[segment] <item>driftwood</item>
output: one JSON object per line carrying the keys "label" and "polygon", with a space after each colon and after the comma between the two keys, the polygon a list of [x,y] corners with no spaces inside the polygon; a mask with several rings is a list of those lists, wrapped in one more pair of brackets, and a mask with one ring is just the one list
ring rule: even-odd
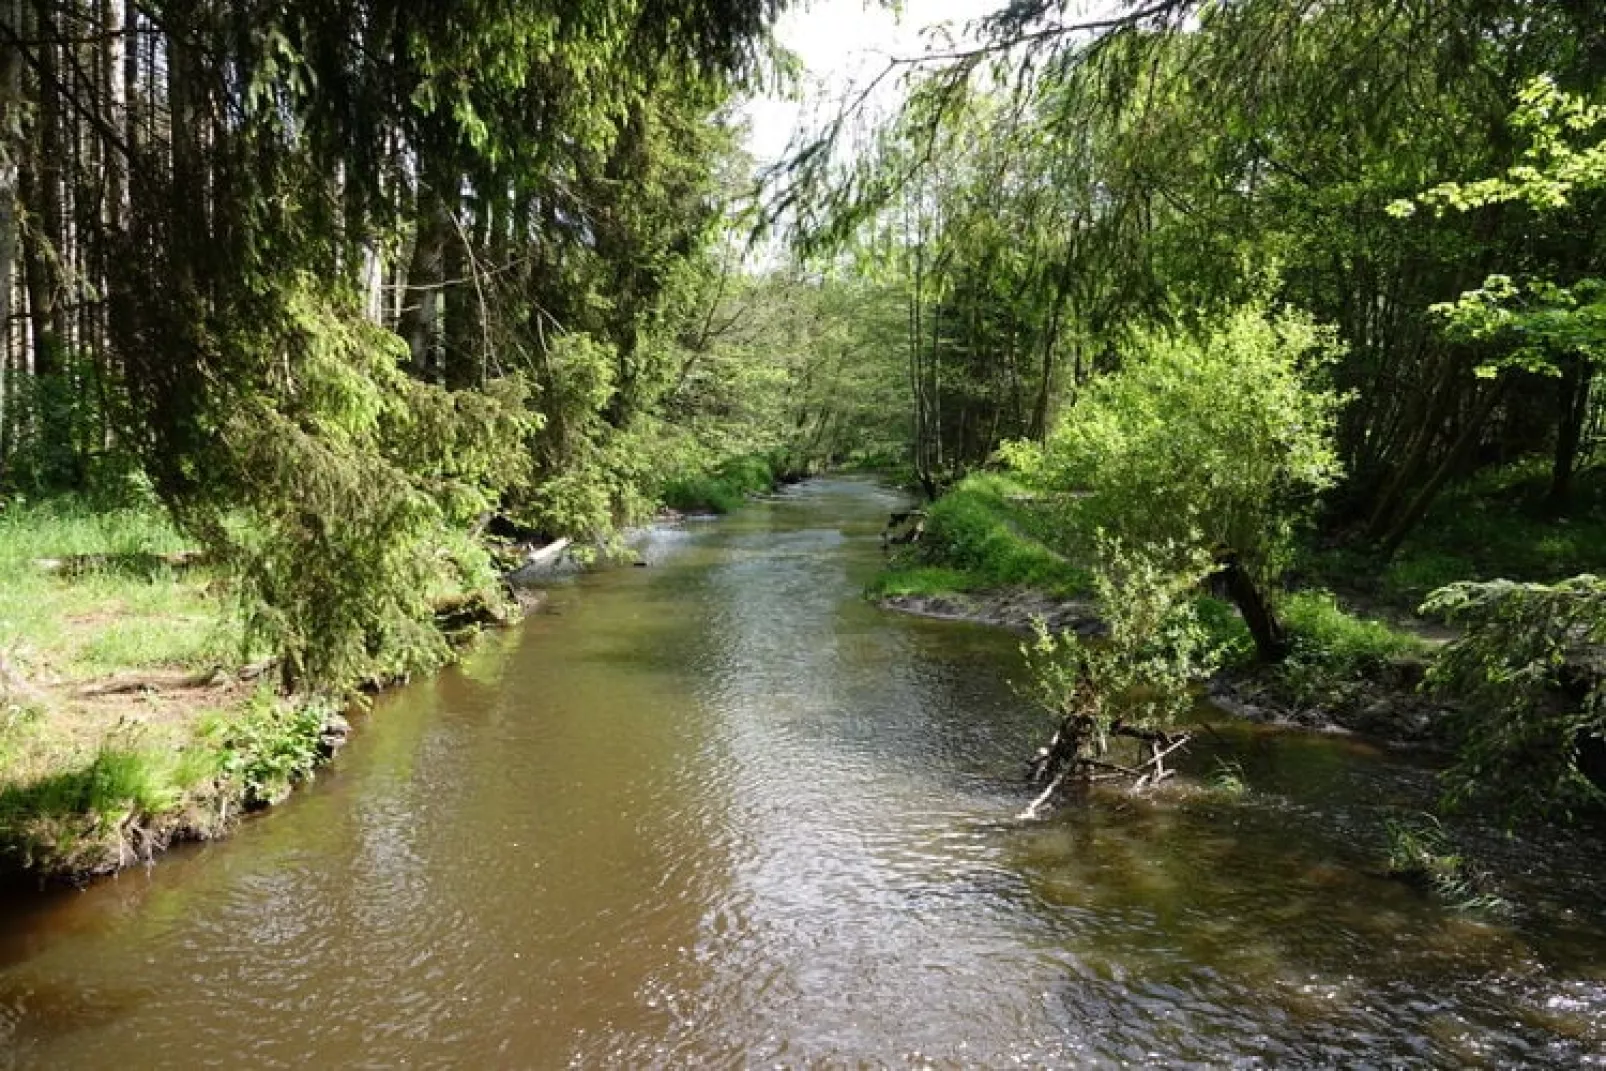
{"label": "driftwood", "polygon": [[1047,747],[1040,749],[1030,766],[1029,781],[1046,786],[1018,816],[1024,820],[1035,820],[1071,782],[1130,780],[1132,792],[1141,792],[1170,778],[1175,772],[1165,765],[1166,758],[1185,746],[1191,735],[1144,729],[1116,721],[1105,735],[1139,742],[1148,757],[1136,765],[1124,765],[1110,761],[1105,756],[1094,719],[1086,715],[1072,714],[1064,719]]}
{"label": "driftwood", "polygon": [[506,579],[509,585],[516,588],[522,584],[534,578],[544,576],[556,567],[563,555],[573,543],[568,537],[554,541],[542,547],[530,550],[519,565],[506,574]]}
{"label": "driftwood", "polygon": [[896,545],[909,545],[919,541],[925,531],[926,514],[924,510],[913,509],[892,512],[881,534],[882,545],[884,549]]}

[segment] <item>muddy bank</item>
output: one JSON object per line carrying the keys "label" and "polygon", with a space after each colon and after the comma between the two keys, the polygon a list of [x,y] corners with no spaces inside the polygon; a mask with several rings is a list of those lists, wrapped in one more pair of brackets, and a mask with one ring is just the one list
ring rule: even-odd
{"label": "muddy bank", "polygon": [[1105,629],[1089,599],[1057,599],[1029,589],[1010,589],[933,595],[902,595],[884,596],[877,600],[883,608],[922,617],[944,620],[964,621],[1004,628],[1026,635],[1031,635],[1037,622],[1041,622],[1054,632],[1070,631],[1082,635],[1098,635]]}
{"label": "muddy bank", "polygon": [[[1324,732],[1351,732],[1401,744],[1436,745],[1445,741],[1444,724],[1449,708],[1422,695],[1419,688],[1428,664],[1420,659],[1402,659],[1386,665],[1365,679],[1330,682],[1321,689],[1319,697],[1296,698],[1275,667],[1237,667],[1220,671],[1207,683],[1205,695],[1209,702],[1228,713],[1247,720]],[[885,596],[876,601],[884,609],[940,620],[964,621],[1007,629],[1028,636],[1040,620],[1052,631],[1069,631],[1086,636],[1100,635],[1104,628],[1090,599],[1057,599],[1026,588],[931,595]]]}

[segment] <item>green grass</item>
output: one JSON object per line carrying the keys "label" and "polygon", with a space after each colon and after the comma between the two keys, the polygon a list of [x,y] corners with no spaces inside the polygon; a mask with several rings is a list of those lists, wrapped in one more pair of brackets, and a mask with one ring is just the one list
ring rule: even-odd
{"label": "green grass", "polygon": [[776,459],[765,455],[755,454],[728,459],[710,471],[673,478],[666,483],[662,492],[663,503],[670,508],[684,512],[700,512],[729,513],[740,507],[749,495],[766,492],[772,489],[780,476],[782,467]]}
{"label": "green grass", "polygon": [[[188,550],[186,541],[155,506],[97,512],[78,499],[63,498],[28,506],[12,505],[0,513],[0,649],[24,676],[75,679],[150,667],[199,667],[238,657],[240,642],[239,622],[213,591],[214,577],[203,567],[175,570],[153,556]],[[91,568],[70,571],[41,569],[38,561],[91,555],[106,559]]]}
{"label": "green grass", "polygon": [[1486,472],[1443,496],[1389,564],[1383,567],[1363,553],[1343,548],[1315,556],[1311,566],[1330,583],[1361,589],[1403,608],[1415,609],[1431,591],[1455,581],[1498,579],[1550,582],[1584,572],[1606,573],[1606,469],[1595,468],[1576,477],[1573,506],[1566,517],[1551,516],[1542,507],[1549,474],[1530,462]]}
{"label": "green grass", "polygon": [[1320,701],[1329,692],[1350,682],[1379,677],[1394,661],[1427,654],[1428,645],[1415,635],[1378,620],[1357,616],[1341,607],[1332,593],[1321,589],[1291,593],[1280,602],[1279,610],[1293,647],[1287,659],[1276,668],[1278,683],[1298,702]]}
{"label": "green grass", "polygon": [[97,872],[112,868],[142,848],[137,842],[154,820],[177,812],[207,767],[197,763],[193,752],[140,746],[128,733],[121,739],[109,739],[80,765],[60,768],[44,776],[0,786],[0,863],[52,873],[77,874]]}
{"label": "green grass", "polygon": [[874,595],[922,594],[1026,586],[1053,596],[1068,597],[1084,593],[1090,588],[1087,572],[1050,549],[1042,540],[1049,523],[1018,484],[997,474],[977,474],[966,478],[928,507],[924,535],[871,585]]}

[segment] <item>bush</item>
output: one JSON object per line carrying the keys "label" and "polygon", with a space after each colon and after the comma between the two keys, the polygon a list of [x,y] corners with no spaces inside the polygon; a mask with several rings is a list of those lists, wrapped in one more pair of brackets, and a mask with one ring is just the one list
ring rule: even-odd
{"label": "bush", "polygon": [[283,799],[297,783],[310,777],[324,755],[322,736],[334,710],[327,702],[318,700],[281,700],[268,691],[260,691],[241,713],[213,727],[211,734],[219,753],[217,768],[227,796],[237,796],[246,808],[269,806]]}
{"label": "bush", "polygon": [[1569,817],[1576,809],[1606,803],[1606,770],[1591,778],[1579,763],[1584,754],[1606,752],[1606,679],[1575,668],[1588,648],[1606,646],[1606,580],[1586,574],[1551,585],[1500,580],[1483,583],[1458,583],[1436,591],[1422,607],[1424,613],[1439,614],[1465,625],[1463,636],[1445,648],[1429,671],[1428,687],[1465,700],[1465,708],[1452,722],[1458,734],[1458,759],[1446,773],[1447,803],[1455,805],[1480,796],[1494,801],[1508,820],[1535,813]]}
{"label": "bush", "polygon": [[1031,534],[1044,526],[1043,516],[1025,501],[1022,487],[999,475],[980,474],[967,477],[928,508],[924,535],[913,551],[914,564],[936,566],[964,576],[955,589],[1024,586],[1059,595],[1086,593],[1090,586],[1086,571],[1070,563]]}
{"label": "bush", "polygon": [[661,496],[665,506],[683,512],[729,513],[740,507],[749,495],[771,491],[781,474],[782,466],[769,455],[755,454],[728,459],[709,472],[683,476],[671,479],[665,483]]}
{"label": "bush", "polygon": [[1356,617],[1339,606],[1333,593],[1323,590],[1311,590],[1289,594],[1280,605],[1291,642],[1290,655],[1279,668],[1280,681],[1304,702],[1337,684],[1377,674],[1393,661],[1404,656],[1423,653],[1425,646],[1420,639],[1380,621]]}

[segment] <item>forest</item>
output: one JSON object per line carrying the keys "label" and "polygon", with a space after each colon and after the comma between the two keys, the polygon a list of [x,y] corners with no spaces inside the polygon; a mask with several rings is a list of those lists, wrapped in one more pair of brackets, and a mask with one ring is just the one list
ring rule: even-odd
{"label": "forest", "polygon": [[[1600,807],[1606,740],[1606,469],[1606,16],[1589,0],[1012,0],[974,23],[963,41],[887,65],[904,103],[881,122],[851,97],[767,170],[743,152],[739,101],[792,82],[796,64],[771,34],[782,0],[363,0],[0,0],[0,817],[8,863],[83,873],[223,823],[173,806],[202,794],[246,808],[275,799],[315,765],[349,696],[444,664],[463,625],[513,614],[501,577],[520,544],[566,540],[601,559],[661,510],[727,510],[781,479],[856,467],[915,489],[930,505],[878,591],[891,597],[1026,586],[1093,601],[1108,640],[1042,633],[1032,648],[1039,694],[1058,727],[1041,782],[1111,764],[1111,734],[1148,747],[1154,776],[1197,687],[1218,672],[1259,673],[1285,701],[1310,707],[1413,661],[1417,686],[1449,702],[1447,797],[1558,819]],[[200,688],[157,728],[129,729],[118,695]],[[1422,604],[1458,636],[1435,655],[1408,628]]]}

